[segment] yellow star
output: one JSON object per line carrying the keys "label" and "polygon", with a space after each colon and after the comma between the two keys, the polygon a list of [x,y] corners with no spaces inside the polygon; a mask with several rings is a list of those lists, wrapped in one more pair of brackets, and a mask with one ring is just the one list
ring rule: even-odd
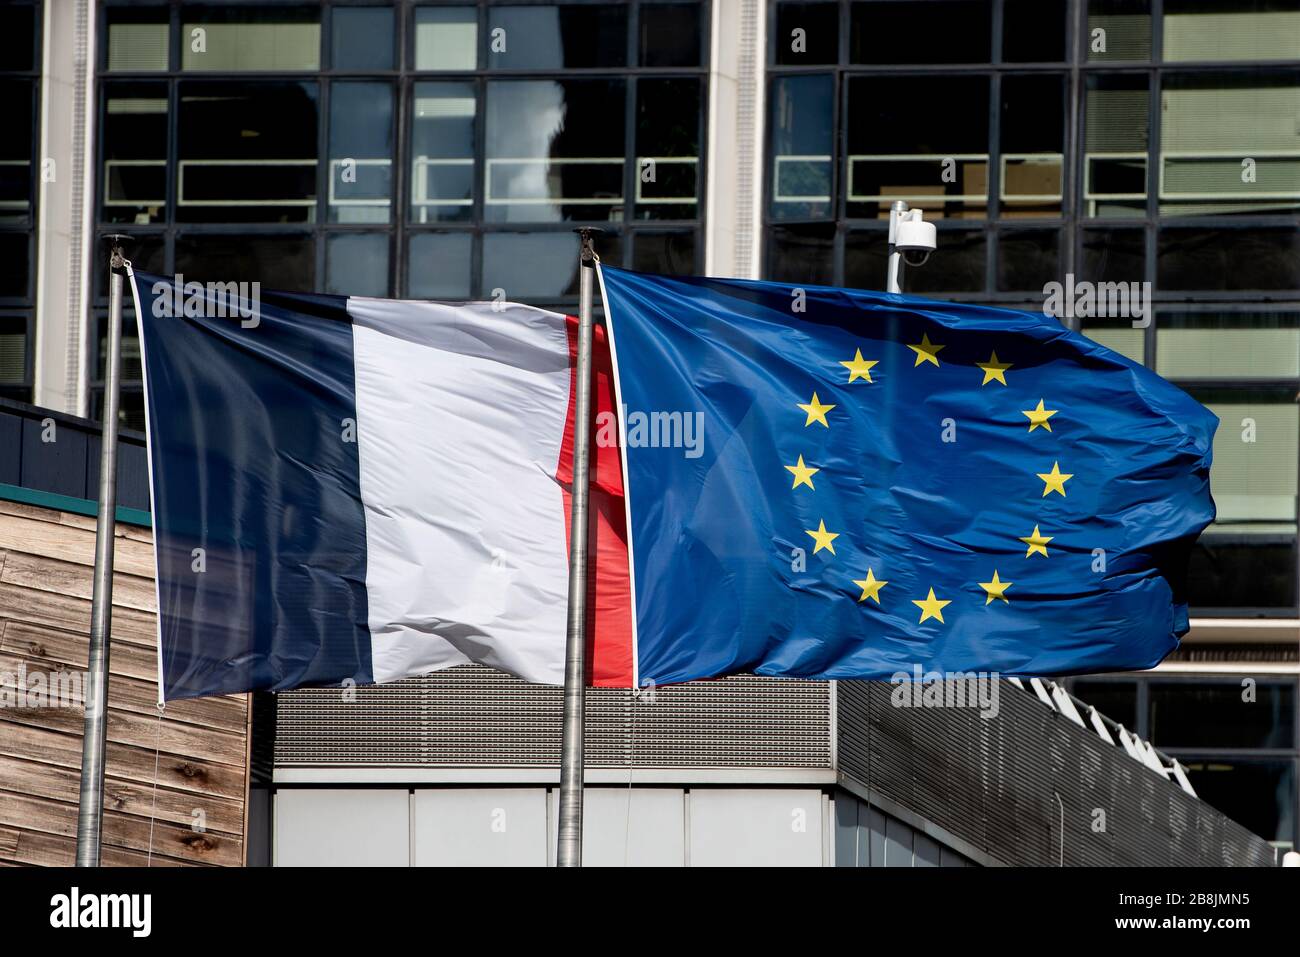
{"label": "yellow star", "polygon": [[1032,535],[1027,537],[1021,537],[1019,540],[1026,543],[1028,547],[1025,557],[1029,557],[1036,553],[1041,553],[1044,557],[1048,557],[1048,552],[1046,547],[1047,543],[1051,541],[1053,537],[1042,536],[1039,530],[1039,526],[1036,523]]}
{"label": "yellow star", "polygon": [[984,371],[984,376],[981,386],[986,385],[992,381],[997,381],[1006,386],[1005,371],[1015,365],[1011,363],[1000,363],[994,350],[988,363],[977,363],[977,367]]}
{"label": "yellow star", "polygon": [[924,334],[921,344],[908,344],[908,347],[918,354],[914,364],[914,368],[925,362],[933,363],[937,368],[940,364],[936,355],[945,345],[931,343],[928,338],[928,334]]}
{"label": "yellow star", "polygon": [[834,533],[828,532],[825,528],[824,521],[819,521],[819,528],[816,530],[806,530],[806,534],[810,535],[816,543],[814,550],[814,554],[825,548],[829,550],[832,554],[836,554],[832,543],[834,538],[839,537],[839,533]]}
{"label": "yellow star", "polygon": [[1066,481],[1073,477],[1073,473],[1062,473],[1059,469],[1059,462],[1054,462],[1053,468],[1050,473],[1037,473],[1037,477],[1044,481],[1045,487],[1042,497],[1046,497],[1052,490],[1057,492],[1063,497],[1067,496],[1064,487]]}
{"label": "yellow star", "polygon": [[850,371],[849,384],[860,378],[865,378],[868,383],[873,382],[870,372],[871,368],[878,364],[878,360],[864,360],[860,349],[857,349],[853,360],[839,362]]}
{"label": "yellow star", "polygon": [[811,489],[816,490],[811,480],[811,476],[819,471],[820,468],[806,467],[802,455],[799,455],[796,465],[789,465],[783,466],[795,476],[792,489],[799,487],[801,484],[806,485]]}
{"label": "yellow star", "polygon": [[996,568],[992,580],[993,581],[979,583],[987,594],[986,601],[986,606],[996,598],[1008,603],[1009,601],[1005,595],[1005,591],[1014,583],[1000,581]]}
{"label": "yellow star", "polygon": [[825,427],[829,428],[825,413],[836,407],[832,405],[824,405],[820,403],[817,393],[815,391],[809,404],[798,404],[798,407],[807,413],[805,427],[811,425],[814,421],[818,421]]}
{"label": "yellow star", "polygon": [[944,623],[942,609],[952,602],[949,600],[938,600],[935,595],[934,589],[930,588],[927,598],[923,600],[912,600],[912,603],[919,607],[922,613],[918,623],[923,623],[930,618],[936,618],[940,623]]}
{"label": "yellow star", "polygon": [[881,581],[874,578],[873,570],[869,567],[867,577],[863,580],[856,580],[852,583],[862,588],[862,594],[858,601],[861,602],[870,598],[880,605],[879,592],[880,588],[888,584],[888,581]]}
{"label": "yellow star", "polygon": [[1040,399],[1036,409],[1032,410],[1023,410],[1022,413],[1028,417],[1030,421],[1029,430],[1032,433],[1037,427],[1041,426],[1049,432],[1053,431],[1048,420],[1052,416],[1056,414],[1058,410],[1046,410],[1044,406],[1044,400]]}

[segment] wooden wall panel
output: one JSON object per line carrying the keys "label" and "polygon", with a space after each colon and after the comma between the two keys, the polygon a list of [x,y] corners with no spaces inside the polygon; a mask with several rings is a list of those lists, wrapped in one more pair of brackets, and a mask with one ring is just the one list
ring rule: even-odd
{"label": "wooden wall panel", "polygon": [[[161,717],[156,705],[155,592],[150,530],[119,525],[116,543],[102,861],[107,865],[242,865],[248,784],[248,696],[234,695],[170,703]],[[0,759],[0,865],[70,865],[74,862],[83,711],[78,693],[56,707],[30,707],[13,697],[13,684],[21,671],[33,682],[61,681],[74,693],[86,667],[94,552],[94,518],[0,500],[0,686]]]}

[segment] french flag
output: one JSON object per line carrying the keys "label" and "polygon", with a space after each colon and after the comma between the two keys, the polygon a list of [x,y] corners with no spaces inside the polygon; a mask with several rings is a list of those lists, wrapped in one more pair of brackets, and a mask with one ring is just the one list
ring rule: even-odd
{"label": "french flag", "polygon": [[[167,700],[253,690],[385,682],[474,661],[535,682],[563,684],[578,321],[558,313],[515,303],[441,303],[263,292],[246,284],[206,284],[136,273],[131,276],[143,362],[157,569],[160,689]],[[590,684],[636,687],[623,468],[616,442],[592,444],[587,664]],[[603,330],[596,327],[591,428],[617,414],[613,368]]]}

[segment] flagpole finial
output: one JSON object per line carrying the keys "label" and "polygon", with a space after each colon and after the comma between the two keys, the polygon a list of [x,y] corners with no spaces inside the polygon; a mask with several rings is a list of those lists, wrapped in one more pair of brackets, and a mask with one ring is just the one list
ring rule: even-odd
{"label": "flagpole finial", "polygon": [[583,226],[574,230],[581,238],[580,261],[583,267],[589,267],[601,261],[594,248],[594,237],[605,233],[604,228],[592,226]]}
{"label": "flagpole finial", "polygon": [[126,262],[122,246],[132,241],[132,237],[123,233],[112,233],[103,237],[110,247],[110,269],[119,270],[123,268]]}

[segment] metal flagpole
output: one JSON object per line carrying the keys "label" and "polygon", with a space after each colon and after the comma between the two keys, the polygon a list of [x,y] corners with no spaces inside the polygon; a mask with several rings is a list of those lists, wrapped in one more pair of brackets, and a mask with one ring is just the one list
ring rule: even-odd
{"label": "metal flagpole", "polygon": [[84,732],[77,835],[76,866],[92,867],[100,864],[100,842],[103,799],[110,630],[113,580],[118,416],[120,392],[121,338],[125,264],[122,247],[128,236],[117,234],[109,236],[110,302],[101,448],[96,543],[87,680],[85,692]]}
{"label": "metal flagpole", "polygon": [[890,293],[901,293],[901,284],[904,264],[901,250],[896,244],[898,225],[903,214],[909,210],[909,204],[899,199],[892,204],[890,212],[888,243],[888,257],[886,291]]}
{"label": "metal flagpole", "polygon": [[581,236],[578,344],[576,362],[576,394],[570,528],[567,631],[563,707],[560,792],[558,822],[557,864],[561,867],[581,867],[584,772],[585,662],[589,469],[593,287],[597,259],[592,242],[593,235],[602,231],[588,226],[575,231]]}

